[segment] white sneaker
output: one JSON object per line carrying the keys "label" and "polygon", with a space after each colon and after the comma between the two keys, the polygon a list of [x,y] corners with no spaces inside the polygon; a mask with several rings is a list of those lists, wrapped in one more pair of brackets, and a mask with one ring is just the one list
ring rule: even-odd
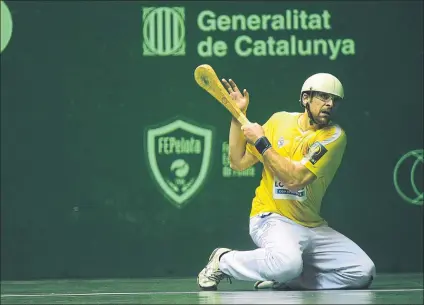
{"label": "white sneaker", "polygon": [[231,251],[231,249],[223,248],[216,248],[209,257],[209,261],[205,268],[200,272],[197,278],[197,282],[199,286],[202,290],[216,290],[219,283],[222,279],[226,278],[230,279],[230,277],[222,272],[219,268],[219,259],[222,254],[226,253]]}
{"label": "white sneaker", "polygon": [[254,289],[266,289],[283,290],[287,290],[288,288],[284,283],[280,283],[275,281],[257,281],[254,285]]}

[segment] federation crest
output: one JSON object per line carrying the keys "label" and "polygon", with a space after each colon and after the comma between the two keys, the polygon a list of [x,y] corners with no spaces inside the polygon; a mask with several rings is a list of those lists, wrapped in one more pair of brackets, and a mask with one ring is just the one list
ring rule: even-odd
{"label": "federation crest", "polygon": [[146,135],[146,149],[148,164],[154,179],[165,196],[174,205],[178,208],[184,207],[187,202],[194,196],[204,183],[210,167],[212,147],[212,130],[192,124],[181,119],[177,119],[172,122],[155,128],[148,128]]}

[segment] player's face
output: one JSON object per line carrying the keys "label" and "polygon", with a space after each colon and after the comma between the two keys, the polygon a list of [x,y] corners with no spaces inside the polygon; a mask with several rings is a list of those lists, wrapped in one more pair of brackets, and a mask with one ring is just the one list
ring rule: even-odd
{"label": "player's face", "polygon": [[310,103],[310,110],[315,121],[320,125],[328,125],[331,120],[333,113],[338,102],[339,98],[331,94],[320,92],[313,92],[312,99]]}

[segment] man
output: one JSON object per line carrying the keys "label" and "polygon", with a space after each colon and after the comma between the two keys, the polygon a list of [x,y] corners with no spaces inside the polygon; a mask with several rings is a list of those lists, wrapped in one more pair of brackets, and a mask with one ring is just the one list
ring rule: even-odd
{"label": "man", "polygon": [[[303,84],[300,94],[300,103],[306,110],[302,113],[278,112],[272,115],[263,127],[256,123],[252,123],[241,126],[233,117],[229,135],[229,157],[232,168],[240,171],[250,167],[261,160],[264,166],[261,181],[253,200],[250,216],[250,235],[258,248],[251,251],[238,251],[225,248],[218,248],[213,251],[206,266],[198,275],[198,284],[202,290],[216,290],[219,283],[223,278],[233,278],[241,280],[256,281],[255,288],[284,287],[291,289],[360,289],[369,287],[375,274],[374,264],[362,249],[351,240],[328,226],[326,222],[320,215],[321,201],[341,162],[346,145],[346,135],[342,129],[331,121],[332,114],[339,101],[344,98],[344,90],[339,80],[331,74],[321,73],[310,76]],[[224,85],[241,110],[246,113],[249,102],[249,94],[245,89],[242,94],[234,82],[222,79]]]}

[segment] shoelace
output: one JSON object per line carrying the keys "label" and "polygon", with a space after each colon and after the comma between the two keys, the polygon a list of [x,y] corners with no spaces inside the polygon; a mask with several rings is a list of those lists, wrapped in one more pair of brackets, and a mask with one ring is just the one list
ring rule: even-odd
{"label": "shoelace", "polygon": [[214,281],[218,283],[223,279],[226,278],[232,285],[231,277],[227,275],[220,271],[214,271],[216,272],[212,272],[211,275],[207,276],[208,278],[209,279]]}

